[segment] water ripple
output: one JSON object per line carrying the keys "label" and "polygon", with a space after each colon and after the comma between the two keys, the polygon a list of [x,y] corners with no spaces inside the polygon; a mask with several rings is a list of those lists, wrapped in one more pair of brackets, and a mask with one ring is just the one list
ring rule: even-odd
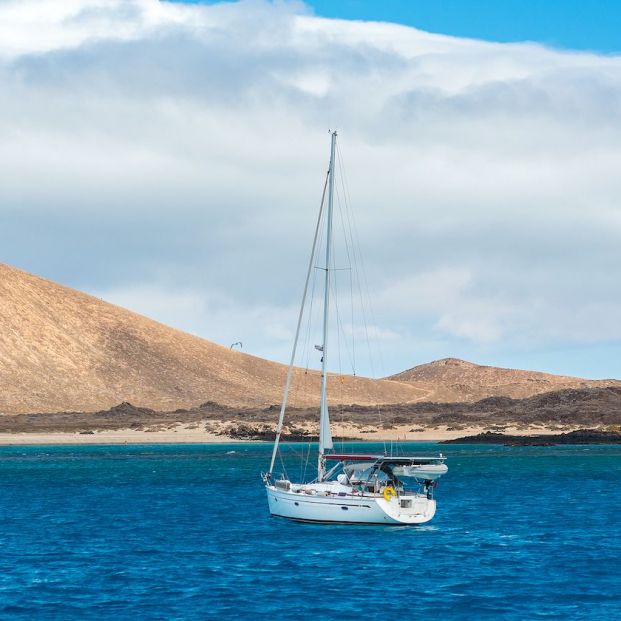
{"label": "water ripple", "polygon": [[[0,619],[155,619],[256,618],[290,619],[335,617],[344,620],[409,618],[450,619],[621,619],[621,534],[617,523],[621,512],[621,449],[613,447],[441,447],[449,457],[450,471],[438,489],[439,510],[433,523],[415,528],[325,526],[297,524],[269,518],[259,475],[269,458],[270,445],[109,447],[0,448]],[[299,471],[299,463],[290,455],[291,471]]]}

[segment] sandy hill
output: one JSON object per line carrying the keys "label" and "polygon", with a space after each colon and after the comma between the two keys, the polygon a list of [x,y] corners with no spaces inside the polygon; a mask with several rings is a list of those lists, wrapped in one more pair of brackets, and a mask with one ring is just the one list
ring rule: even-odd
{"label": "sandy hill", "polygon": [[409,382],[420,388],[425,388],[429,391],[427,399],[436,402],[472,402],[489,397],[502,396],[518,399],[549,392],[570,389],[597,388],[612,386],[621,386],[619,380],[589,380],[568,376],[564,376],[532,371],[518,370],[479,365],[454,358],[448,358],[420,365],[388,378],[400,382]]}
{"label": "sandy hill", "polygon": [[[93,297],[0,263],[0,413],[74,411],[97,411],[125,401],[160,410],[192,407],[209,400],[231,406],[259,406],[279,403],[286,369],[281,365],[223,347],[208,341],[174,329]],[[333,402],[364,404],[406,402],[419,399],[425,393],[412,384],[385,380],[379,381],[348,377],[342,382],[335,379],[331,390]],[[318,402],[319,374],[296,372],[291,396],[293,405],[312,405]]]}
{"label": "sandy hill", "polygon": [[[103,410],[125,401],[157,410],[192,408],[209,400],[226,406],[259,408],[279,403],[286,370],[283,365],[242,353],[174,329],[96,298],[0,263],[0,413],[17,413]],[[521,398],[559,390],[621,386],[621,382],[614,380],[592,381],[543,373],[486,367],[455,359],[446,359],[418,366],[383,380],[355,377],[333,378],[330,388],[331,403],[368,405],[424,402],[447,403],[472,402],[489,397]],[[316,406],[318,402],[319,374],[296,369],[290,398],[292,405],[303,407]]]}

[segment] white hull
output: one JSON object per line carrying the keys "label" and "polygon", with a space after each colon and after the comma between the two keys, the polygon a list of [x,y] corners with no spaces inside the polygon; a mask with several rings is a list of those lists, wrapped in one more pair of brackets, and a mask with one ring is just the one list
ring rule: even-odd
{"label": "white hull", "polygon": [[325,523],[401,525],[413,525],[425,523],[434,517],[436,510],[436,501],[423,494],[411,494],[396,496],[386,500],[380,495],[358,495],[354,494],[340,495],[323,493],[309,494],[279,489],[271,485],[266,485],[270,514],[298,521]]}

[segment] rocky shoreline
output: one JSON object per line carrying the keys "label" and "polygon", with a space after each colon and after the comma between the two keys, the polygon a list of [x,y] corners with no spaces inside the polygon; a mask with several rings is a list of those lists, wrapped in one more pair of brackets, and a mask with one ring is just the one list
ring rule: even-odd
{"label": "rocky shoreline", "polygon": [[[526,432],[530,443],[534,434],[546,434],[542,442],[554,442],[549,434],[580,430],[621,431],[621,387],[568,389],[521,399],[505,397],[491,397],[472,403],[446,403],[418,402],[383,406],[333,405],[333,421],[340,426],[342,438],[377,440],[386,438],[421,439],[432,434],[436,438],[456,437],[490,431],[476,443],[517,443],[524,440],[507,434],[513,431]],[[168,432],[182,427],[187,430],[200,430],[204,435],[233,440],[273,440],[280,407],[277,403],[266,407],[243,408],[222,405],[212,401],[207,401],[196,407],[171,411],[158,411],[124,402],[111,408],[94,412],[62,412],[0,415],[0,434],[58,433],[83,435],[124,430],[148,433]],[[316,407],[288,408],[283,440],[308,441],[317,436],[318,413]]]}
{"label": "rocky shoreline", "polygon": [[507,446],[545,446],[568,445],[609,444],[621,444],[621,431],[608,431],[596,429],[581,429],[558,434],[522,435],[511,435],[493,432],[485,432],[470,436],[466,436],[442,441],[441,444],[501,444]]}

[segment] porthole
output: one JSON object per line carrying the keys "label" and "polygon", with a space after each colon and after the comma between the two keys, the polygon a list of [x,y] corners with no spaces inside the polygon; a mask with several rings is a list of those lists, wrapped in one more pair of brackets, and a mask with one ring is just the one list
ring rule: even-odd
{"label": "porthole", "polygon": [[344,510],[348,510],[348,507],[346,506],[342,506],[341,509]]}
{"label": "porthole", "polygon": [[296,501],[294,504],[296,505],[294,506],[299,506],[299,502]]}

